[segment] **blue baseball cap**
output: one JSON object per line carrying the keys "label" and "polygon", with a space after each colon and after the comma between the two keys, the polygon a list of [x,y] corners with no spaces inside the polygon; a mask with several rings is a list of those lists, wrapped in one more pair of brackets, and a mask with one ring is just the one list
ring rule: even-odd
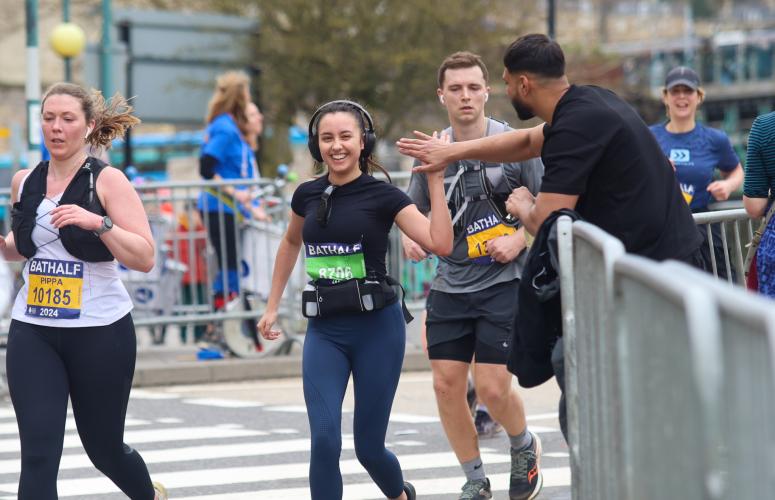
{"label": "blue baseball cap", "polygon": [[700,86],[700,79],[698,74],[691,68],[684,66],[680,66],[675,68],[674,68],[668,72],[665,81],[665,88],[668,90],[678,85],[684,85],[696,91]]}

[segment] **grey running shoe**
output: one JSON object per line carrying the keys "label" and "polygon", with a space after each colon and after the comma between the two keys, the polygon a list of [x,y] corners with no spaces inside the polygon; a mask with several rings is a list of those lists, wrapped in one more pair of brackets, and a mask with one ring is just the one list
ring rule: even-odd
{"label": "grey running shoe", "polygon": [[529,448],[519,451],[511,449],[511,468],[509,494],[510,500],[530,500],[536,498],[541,490],[543,482],[542,474],[540,468],[540,459],[542,450],[540,438],[535,434],[530,432],[533,442]]}
{"label": "grey running shoe", "polygon": [[490,438],[502,431],[502,426],[492,418],[488,412],[481,409],[477,409],[475,417],[475,425],[478,436],[482,438]]}
{"label": "grey running shoe", "polygon": [[462,488],[462,492],[458,500],[486,500],[492,498],[492,494],[489,479],[485,478],[485,479],[467,481]]}

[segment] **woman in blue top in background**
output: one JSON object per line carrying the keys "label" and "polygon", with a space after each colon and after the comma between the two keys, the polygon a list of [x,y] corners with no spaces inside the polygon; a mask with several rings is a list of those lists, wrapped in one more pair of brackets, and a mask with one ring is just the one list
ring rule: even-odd
{"label": "woman in blue top in background", "polygon": [[[696,122],[696,112],[705,95],[698,75],[694,70],[683,66],[672,69],[667,75],[662,96],[668,118],[667,122],[650,127],[663,151],[673,165],[683,194],[693,213],[709,211],[708,205],[714,201],[723,201],[740,188],[743,180],[743,169],[726,133]],[[720,278],[727,276],[720,224],[713,224],[712,231],[715,257]],[[703,249],[708,252],[707,260],[710,267],[709,247],[703,244]],[[718,168],[721,180],[714,180],[714,173]]]}
{"label": "woman in blue top in background", "polygon": [[[248,75],[240,72],[227,72],[218,77],[215,91],[208,107],[206,133],[200,159],[200,173],[204,179],[222,180],[237,179],[254,179],[257,175],[255,156],[244,135],[250,131],[250,120],[248,114],[250,99]],[[246,217],[262,219],[263,215],[247,186],[225,186],[218,189],[206,189],[200,196],[198,207],[206,221],[210,240],[216,251],[218,271],[213,286],[218,309],[239,292],[239,278],[236,247],[238,242],[236,224]],[[221,246],[221,234],[224,234],[225,248]],[[226,277],[223,268],[224,258],[226,265]]]}

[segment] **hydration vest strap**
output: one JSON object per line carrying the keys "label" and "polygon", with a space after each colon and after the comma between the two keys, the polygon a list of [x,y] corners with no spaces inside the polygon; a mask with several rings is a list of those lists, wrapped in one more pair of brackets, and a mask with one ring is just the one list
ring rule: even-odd
{"label": "hydration vest strap", "polygon": [[388,285],[393,286],[398,286],[401,291],[401,298],[402,310],[405,321],[406,324],[410,323],[414,319],[412,315],[409,311],[407,307],[405,302],[405,298],[406,292],[401,283],[396,280],[387,274],[385,277],[385,281]]}

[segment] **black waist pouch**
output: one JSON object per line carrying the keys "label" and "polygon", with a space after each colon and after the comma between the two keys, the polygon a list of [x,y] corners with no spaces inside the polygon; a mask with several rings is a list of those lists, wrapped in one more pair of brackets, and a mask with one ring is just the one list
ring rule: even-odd
{"label": "black waist pouch", "polygon": [[[383,308],[395,295],[389,287],[385,288],[379,281],[372,281],[361,279],[351,279],[334,284],[318,284],[311,281],[306,287],[302,294],[302,313],[306,318],[319,317],[327,317],[339,313],[351,313],[366,312]],[[393,296],[389,298],[386,290]]]}

